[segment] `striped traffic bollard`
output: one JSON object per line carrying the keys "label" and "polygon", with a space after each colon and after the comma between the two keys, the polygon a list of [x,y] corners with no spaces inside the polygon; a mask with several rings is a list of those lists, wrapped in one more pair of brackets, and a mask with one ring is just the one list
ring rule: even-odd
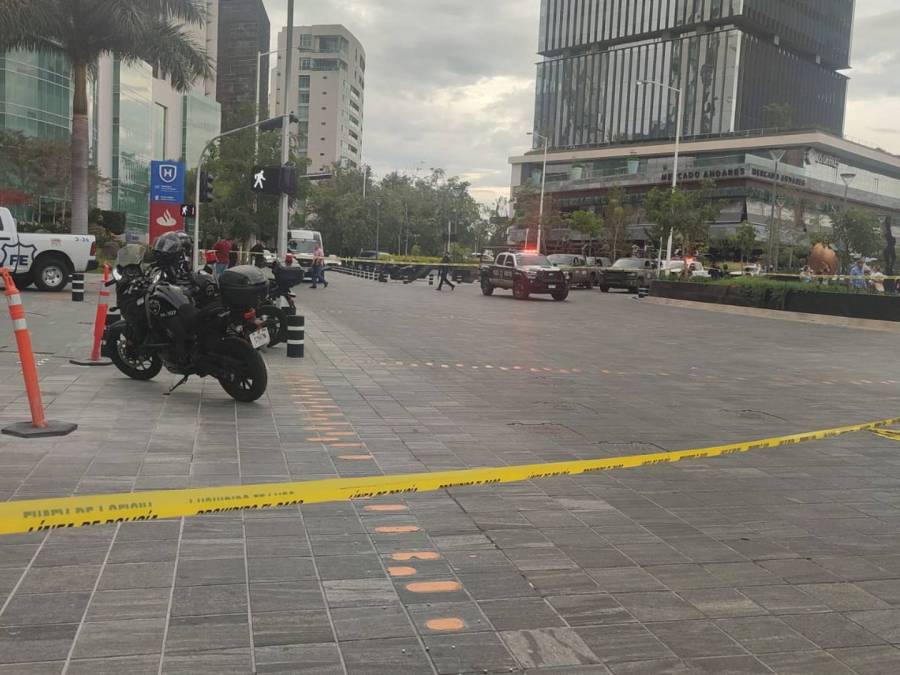
{"label": "striped traffic bollard", "polygon": [[85,294],[84,291],[84,274],[75,272],[72,276],[71,284],[72,288],[72,302],[83,302]]}
{"label": "striped traffic bollard", "polygon": [[434,274],[432,271],[428,276],[428,286],[433,288],[434,284]]}
{"label": "striped traffic bollard", "polygon": [[99,292],[99,296],[95,319],[92,349],[90,357],[86,359],[70,359],[71,364],[83,366],[107,366],[113,364],[110,359],[101,357],[102,343],[107,324],[108,306],[108,300],[110,295],[109,286],[115,282],[110,282],[110,265],[104,265],[104,272]]}
{"label": "striped traffic bollard", "polygon": [[300,315],[288,315],[287,332],[287,356],[290,358],[304,358],[305,352],[305,317]]}
{"label": "striped traffic bollard", "polygon": [[41,395],[38,374],[20,293],[16,287],[11,273],[5,268],[0,268],[0,274],[3,278],[10,314],[17,343],[19,357],[32,419],[28,422],[15,423],[3,428],[2,433],[21,438],[57,437],[67,435],[77,429],[77,424],[46,420]]}

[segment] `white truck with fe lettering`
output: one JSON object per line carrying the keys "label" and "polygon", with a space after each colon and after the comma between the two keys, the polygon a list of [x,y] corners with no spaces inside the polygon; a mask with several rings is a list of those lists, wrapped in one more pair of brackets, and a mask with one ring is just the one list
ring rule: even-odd
{"label": "white truck with fe lettering", "polygon": [[52,234],[48,233],[18,233],[16,222],[8,208],[0,207],[0,266],[11,270],[17,287],[21,289],[33,284],[42,291],[62,291],[69,282],[74,272],[82,273],[96,268],[96,241],[93,235]]}

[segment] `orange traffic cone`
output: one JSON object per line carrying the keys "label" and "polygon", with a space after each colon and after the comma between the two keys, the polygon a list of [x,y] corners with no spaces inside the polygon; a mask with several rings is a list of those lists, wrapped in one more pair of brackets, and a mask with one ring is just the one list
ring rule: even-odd
{"label": "orange traffic cone", "polygon": [[37,370],[35,363],[29,332],[27,328],[24,309],[19,292],[8,269],[0,268],[4,284],[15,335],[32,418],[31,422],[14,423],[2,429],[3,434],[24,438],[54,437],[67,435],[77,429],[77,424],[45,420]]}

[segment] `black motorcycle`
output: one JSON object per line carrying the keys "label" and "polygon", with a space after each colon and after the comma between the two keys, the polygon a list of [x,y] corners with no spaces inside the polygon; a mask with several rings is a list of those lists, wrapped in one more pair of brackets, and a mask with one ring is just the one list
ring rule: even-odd
{"label": "black motorcycle", "polygon": [[[267,290],[267,285],[259,283],[255,268],[233,268],[222,275],[217,290],[213,288],[214,280],[197,279],[206,296],[206,302],[197,302],[180,286],[153,274],[143,265],[143,247],[129,244],[118,253],[115,277],[117,304],[123,319],[106,328],[104,351],[122,373],[136,380],[151,380],[164,368],[183,377],[169,392],[186,382],[190,375],[215,377],[230,397],[243,402],[252,402],[264,395],[267,385],[267,370],[263,358],[251,342],[235,332],[233,318],[235,312],[251,318]],[[175,254],[173,241],[165,235],[154,244],[154,259],[163,265]]]}
{"label": "black motorcycle", "polygon": [[[288,313],[294,314],[296,310],[295,295],[292,289],[303,282],[304,272],[300,267],[287,267],[276,260],[267,265],[272,271],[273,279],[269,281],[267,298],[263,301],[258,311],[258,315],[268,330],[270,337],[270,346],[274,346],[287,340],[287,320]],[[278,306],[281,299],[287,305],[288,311]]]}

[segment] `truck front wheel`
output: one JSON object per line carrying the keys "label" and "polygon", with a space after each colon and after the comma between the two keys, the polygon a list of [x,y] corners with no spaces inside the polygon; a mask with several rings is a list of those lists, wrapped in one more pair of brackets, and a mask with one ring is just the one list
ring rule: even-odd
{"label": "truck front wheel", "polygon": [[32,279],[39,290],[44,291],[58,292],[63,290],[69,282],[71,274],[65,261],[58,257],[54,256],[39,257],[32,270]]}
{"label": "truck front wheel", "polygon": [[514,280],[513,291],[513,295],[516,299],[523,300],[528,300],[530,296],[530,290],[528,280],[522,277],[518,277]]}

